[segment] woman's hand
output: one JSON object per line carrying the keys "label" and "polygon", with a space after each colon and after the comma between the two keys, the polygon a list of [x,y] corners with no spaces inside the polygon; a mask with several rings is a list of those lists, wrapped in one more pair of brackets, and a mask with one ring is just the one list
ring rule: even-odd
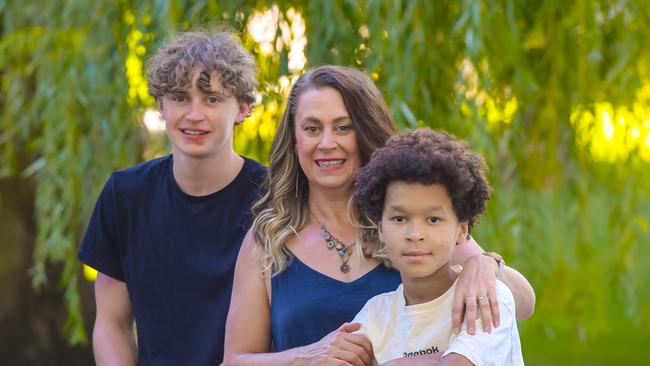
{"label": "woman's hand", "polygon": [[358,323],[345,323],[337,329],[327,335],[322,339],[315,343],[298,349],[298,364],[303,365],[344,365],[367,366],[372,365],[373,355],[372,347],[370,342],[365,335],[351,333],[360,329],[361,325]]}
{"label": "woman's hand", "polygon": [[499,326],[499,308],[496,293],[496,274],[498,266],[494,259],[485,255],[480,254],[469,257],[465,262],[456,286],[453,303],[452,312],[452,325],[455,333],[459,333],[461,328],[463,318],[466,318],[467,330],[468,334],[474,335],[478,310],[480,313],[484,332],[490,333],[493,323],[495,328]]}

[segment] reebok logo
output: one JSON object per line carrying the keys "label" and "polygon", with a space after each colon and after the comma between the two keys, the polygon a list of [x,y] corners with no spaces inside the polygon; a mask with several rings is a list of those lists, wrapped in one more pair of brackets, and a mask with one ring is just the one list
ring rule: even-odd
{"label": "reebok logo", "polygon": [[422,349],[414,352],[405,352],[403,353],[403,357],[409,357],[423,355],[429,355],[440,352],[437,346],[432,346],[426,349]]}

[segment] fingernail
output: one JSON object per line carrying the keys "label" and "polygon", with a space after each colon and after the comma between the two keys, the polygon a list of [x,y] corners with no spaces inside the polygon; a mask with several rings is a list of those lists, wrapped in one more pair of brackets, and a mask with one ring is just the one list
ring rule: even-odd
{"label": "fingernail", "polygon": [[454,332],[455,334],[459,334],[460,330],[459,328],[454,328]]}

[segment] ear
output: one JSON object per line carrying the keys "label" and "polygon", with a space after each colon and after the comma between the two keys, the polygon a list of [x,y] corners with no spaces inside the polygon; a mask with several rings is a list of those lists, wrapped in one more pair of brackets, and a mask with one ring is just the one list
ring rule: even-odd
{"label": "ear", "polygon": [[464,243],[467,239],[467,236],[469,232],[469,229],[468,222],[466,221],[464,222],[459,223],[459,231],[456,240],[456,245]]}
{"label": "ear", "polygon": [[161,97],[157,97],[159,98],[156,98],[157,109],[160,114],[162,115],[163,113],[163,98]]}
{"label": "ear", "polygon": [[379,241],[384,242],[383,237],[382,222],[380,217],[380,221],[379,221],[377,226],[378,228],[378,235]]}
{"label": "ear", "polygon": [[242,123],[244,119],[248,116],[251,111],[251,104],[248,102],[243,102],[239,104],[238,112],[235,118],[235,124],[237,124]]}

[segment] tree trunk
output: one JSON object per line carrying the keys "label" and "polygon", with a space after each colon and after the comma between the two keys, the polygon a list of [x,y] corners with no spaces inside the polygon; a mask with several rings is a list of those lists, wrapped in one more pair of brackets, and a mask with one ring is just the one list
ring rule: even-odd
{"label": "tree trunk", "polygon": [[[32,288],[29,272],[36,234],[34,215],[34,187],[26,178],[0,178],[0,344],[0,365],[92,365],[93,360],[90,346],[69,346],[63,331],[63,326],[67,317],[61,288],[56,281],[59,277],[60,268],[50,267],[47,272],[51,281],[38,292]],[[80,288],[83,299],[82,304],[93,304],[91,283]],[[91,322],[93,318],[93,309],[84,309],[85,320]]]}

